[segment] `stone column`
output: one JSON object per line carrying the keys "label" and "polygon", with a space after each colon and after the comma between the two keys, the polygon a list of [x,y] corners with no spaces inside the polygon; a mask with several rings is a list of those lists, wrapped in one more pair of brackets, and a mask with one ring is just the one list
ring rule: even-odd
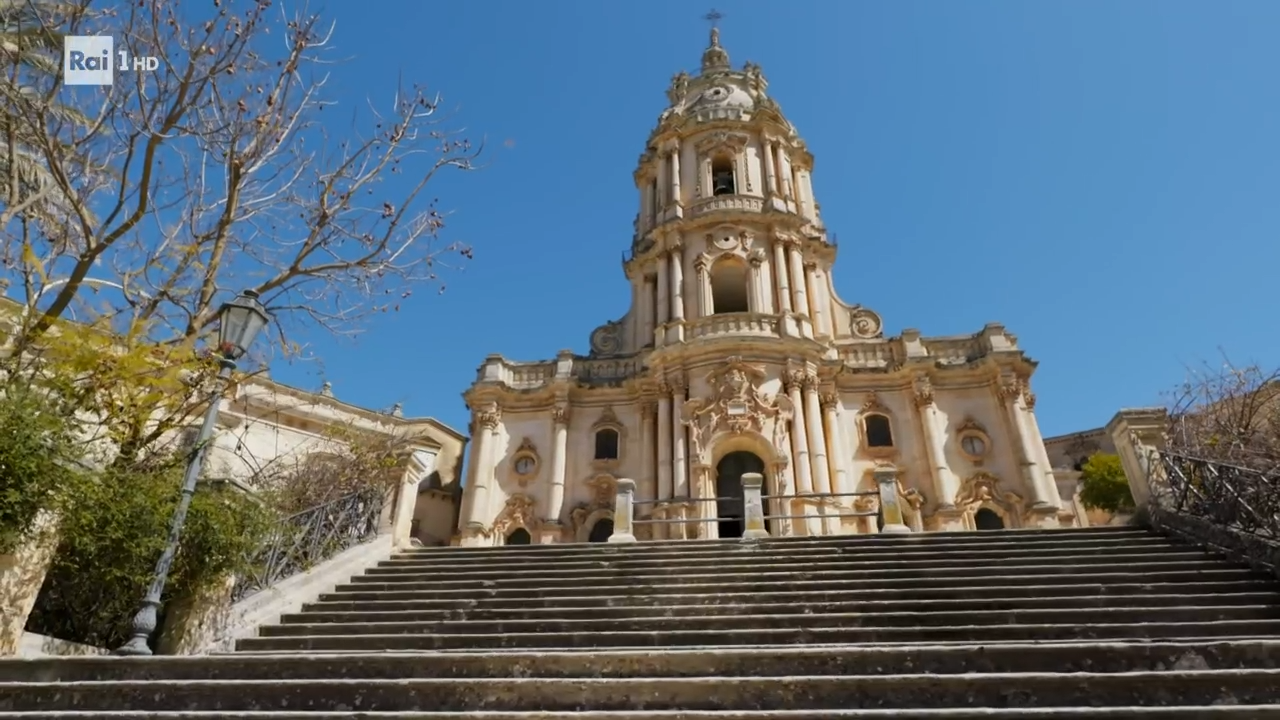
{"label": "stone column", "polygon": [[552,410],[553,434],[553,442],[551,462],[551,474],[546,503],[546,521],[559,524],[564,501],[567,460],[567,428],[569,417],[568,407],[558,406]]}
{"label": "stone column", "polygon": [[774,145],[772,141],[766,138],[762,138],[763,163],[765,176],[767,197],[774,197],[778,194],[777,178],[774,159]]}
{"label": "stone column", "polygon": [[689,488],[686,451],[687,447],[687,429],[682,421],[682,408],[685,390],[683,378],[668,379],[671,395],[671,415],[673,496],[679,498],[687,498],[691,496]]}
{"label": "stone column", "polygon": [[809,262],[804,264],[805,272],[805,278],[808,290],[810,311],[814,329],[814,334],[820,337],[826,337],[832,335],[827,320],[823,300],[824,293],[820,292],[816,275],[817,267],[816,262]]}
{"label": "stone column", "polygon": [[664,255],[660,254],[657,261],[657,316],[655,320],[655,326],[660,326],[669,321],[670,295],[668,276],[669,265]]}
{"label": "stone column", "polygon": [[[820,400],[826,423],[826,434],[831,455],[831,464],[834,480],[832,491],[836,493],[843,493],[850,492],[849,477],[847,467],[849,459],[844,442],[844,431],[841,425],[841,418],[839,396],[835,391],[821,393]],[[841,499],[842,504],[851,498]]]}
{"label": "stone column", "polygon": [[474,448],[471,490],[471,499],[466,520],[467,528],[479,529],[486,526],[489,513],[489,487],[494,474],[492,456],[492,446],[496,438],[497,429],[501,416],[499,408],[495,405],[491,405],[475,413],[476,439]]}
{"label": "stone column", "polygon": [[[692,496],[689,486],[689,479],[687,451],[687,428],[683,422],[682,408],[685,398],[685,386],[683,377],[669,380],[671,388],[672,420],[672,460],[673,496],[683,500]],[[679,528],[679,538],[688,539],[691,535],[689,526],[683,523]],[[682,518],[690,519],[690,509],[686,500],[680,511]],[[692,528],[696,537],[698,528]]]}
{"label": "stone column", "polygon": [[816,379],[812,376],[806,376],[804,382],[805,422],[809,436],[810,457],[814,491],[821,494],[831,492],[830,478],[826,450],[826,438],[822,420],[820,400]]}
{"label": "stone column", "polygon": [[[784,379],[786,391],[794,409],[791,438],[793,463],[796,480],[796,496],[810,496],[814,491],[809,447],[810,443],[806,429],[805,407],[801,391],[805,376],[802,371],[789,371]],[[818,516],[810,517],[812,499],[807,497],[792,503],[792,515],[807,515],[799,521],[799,526],[806,529],[805,535],[816,535],[821,533],[821,522]]]}
{"label": "stone column", "polygon": [[712,314],[712,308],[709,293],[708,260],[705,254],[701,254],[694,259],[697,290],[696,294],[697,300],[697,317],[706,317]]}
{"label": "stone column", "polygon": [[788,279],[787,256],[785,245],[780,239],[774,238],[773,242],[774,256],[774,274],[776,278],[776,287],[778,299],[778,305],[781,314],[788,314],[792,312],[792,306]]}
{"label": "stone column", "polygon": [[741,482],[743,489],[744,512],[742,541],[750,541],[769,536],[765,521],[762,496],[763,476],[758,473],[744,473],[741,477]]}
{"label": "stone column", "polygon": [[670,172],[671,204],[678,206],[682,204],[681,185],[680,148],[678,144],[671,150],[670,159]]}
{"label": "stone column", "polygon": [[778,171],[781,177],[780,182],[783,197],[791,201],[795,199],[792,177],[792,167],[790,158],[786,148],[784,147],[779,150],[779,164]]}
{"label": "stone column", "polygon": [[679,342],[683,340],[683,322],[685,317],[684,298],[683,258],[681,248],[678,244],[671,250],[670,259],[670,265],[671,319],[674,326],[671,330],[667,342]]}
{"label": "stone column", "polygon": [[634,480],[620,477],[617,481],[613,522],[614,531],[606,542],[613,543],[635,543],[636,539],[633,532],[634,498],[636,484]]}
{"label": "stone column", "polygon": [[640,470],[640,477],[637,484],[640,497],[644,500],[657,500],[657,488],[654,464],[655,455],[654,428],[656,409],[653,402],[646,400],[641,405],[640,443],[641,447]]}
{"label": "stone column", "polygon": [[788,243],[789,265],[791,276],[792,302],[796,313],[804,317],[808,322],[801,322],[801,333],[807,337],[812,337],[812,324],[805,286],[803,260],[798,241]]}
{"label": "stone column", "polygon": [[[784,458],[773,464],[771,469],[775,480],[777,498],[769,501],[770,513],[775,516],[784,516],[793,514],[791,510],[796,490],[795,482],[790,462]],[[780,536],[790,536],[794,534],[793,527],[793,521],[784,517],[776,517],[775,521],[777,531]]]}
{"label": "stone column", "polygon": [[652,344],[654,339],[654,287],[646,274],[641,278],[641,293],[637,310],[638,316],[639,334],[638,343],[640,347],[646,347]]}
{"label": "stone column", "polygon": [[665,383],[661,383],[658,388],[657,433],[658,442],[657,461],[658,495],[657,500],[663,501],[670,500],[673,496],[672,467],[671,392],[670,386]]}
{"label": "stone column", "polygon": [[642,180],[643,184],[641,190],[643,222],[641,223],[642,231],[647,231],[653,227],[655,214],[653,188],[652,181],[647,177]]}
{"label": "stone column", "polygon": [[748,280],[749,290],[749,310],[754,313],[766,313],[764,299],[765,289],[762,282],[762,274],[761,270],[764,260],[764,254],[757,251],[748,256],[749,268],[749,276]]}
{"label": "stone column", "polygon": [[954,509],[954,501],[959,488],[959,482],[950,469],[945,454],[945,433],[940,412],[935,403],[930,377],[921,373],[915,378],[914,394],[921,421],[927,453],[929,459],[937,509],[944,512]]}
{"label": "stone column", "polygon": [[1038,455],[1023,416],[1022,396],[1024,391],[1024,382],[1019,378],[1007,378],[1002,380],[999,390],[1019,452],[1025,483],[1032,496],[1032,510],[1042,512],[1059,509],[1060,503],[1056,487],[1040,468]]}

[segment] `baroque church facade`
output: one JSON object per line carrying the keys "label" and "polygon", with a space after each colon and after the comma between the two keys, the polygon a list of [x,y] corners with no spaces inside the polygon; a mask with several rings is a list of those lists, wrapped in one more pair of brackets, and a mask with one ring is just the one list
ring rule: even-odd
{"label": "baroque church facade", "polygon": [[749,62],[736,71],[714,28],[696,77],[683,72],[673,77],[664,109],[634,172],[640,205],[625,274],[632,290],[630,311],[593,331],[587,357],[563,350],[552,361],[520,362],[489,355],[464,398],[472,414],[470,458],[456,541],[466,545],[603,541],[612,533],[613,500],[619,477],[636,481],[636,536],[642,539],[710,538],[741,534],[743,473],[761,473],[770,534],[799,535],[877,532],[875,478],[893,474],[906,523],[915,531],[1076,525],[1078,515],[1061,498],[1039,430],[1029,380],[1036,366],[1001,325],[991,323],[974,334],[924,338],[915,329],[887,338],[877,312],[837,297],[831,277],[837,249],[825,231],[812,181],[813,155],[767,91],[761,67]]}

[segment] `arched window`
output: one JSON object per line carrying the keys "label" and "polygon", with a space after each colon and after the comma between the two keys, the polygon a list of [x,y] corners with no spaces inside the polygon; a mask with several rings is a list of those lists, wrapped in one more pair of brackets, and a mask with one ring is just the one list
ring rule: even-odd
{"label": "arched window", "polygon": [[532,537],[528,530],[520,526],[508,534],[505,540],[505,545],[528,545],[532,544]]}
{"label": "arched window", "polygon": [[717,196],[736,193],[736,183],[733,157],[727,154],[717,154],[712,160],[711,167],[713,195]]}
{"label": "arched window", "polygon": [[746,264],[739,258],[730,256],[719,259],[710,269],[710,278],[712,301],[712,314],[739,313],[749,311],[748,292],[748,276]]}
{"label": "arched window", "polygon": [[888,417],[879,413],[865,416],[864,423],[867,445],[873,448],[886,448],[893,447],[893,439],[891,425]]}
{"label": "arched window", "polygon": [[1004,529],[1004,523],[1002,518],[995,512],[989,508],[980,508],[974,515],[974,521],[976,529],[981,531],[992,530],[999,530]]}
{"label": "arched window", "polygon": [[614,460],[618,458],[619,448],[619,434],[617,430],[610,428],[601,428],[595,434],[595,446],[594,459],[599,460]]}

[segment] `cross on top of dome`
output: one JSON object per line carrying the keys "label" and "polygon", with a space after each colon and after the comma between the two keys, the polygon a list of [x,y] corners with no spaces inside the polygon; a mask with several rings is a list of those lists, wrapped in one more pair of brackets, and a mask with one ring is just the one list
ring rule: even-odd
{"label": "cross on top of dome", "polygon": [[703,18],[711,24],[709,47],[704,52],[702,59],[702,71],[730,70],[730,63],[728,54],[720,45],[718,24],[719,20],[723,19],[724,15],[713,8]]}

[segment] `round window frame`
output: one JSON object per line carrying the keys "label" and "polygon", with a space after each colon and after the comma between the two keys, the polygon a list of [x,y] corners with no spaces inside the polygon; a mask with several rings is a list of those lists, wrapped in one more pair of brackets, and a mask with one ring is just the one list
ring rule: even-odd
{"label": "round window frame", "polygon": [[[992,443],[990,437],[984,432],[972,428],[961,431],[957,437],[957,446],[960,453],[968,460],[975,463],[980,463],[990,455],[992,447]],[[977,439],[982,445],[982,451],[979,453],[972,453],[965,446],[965,441],[970,438]]]}

